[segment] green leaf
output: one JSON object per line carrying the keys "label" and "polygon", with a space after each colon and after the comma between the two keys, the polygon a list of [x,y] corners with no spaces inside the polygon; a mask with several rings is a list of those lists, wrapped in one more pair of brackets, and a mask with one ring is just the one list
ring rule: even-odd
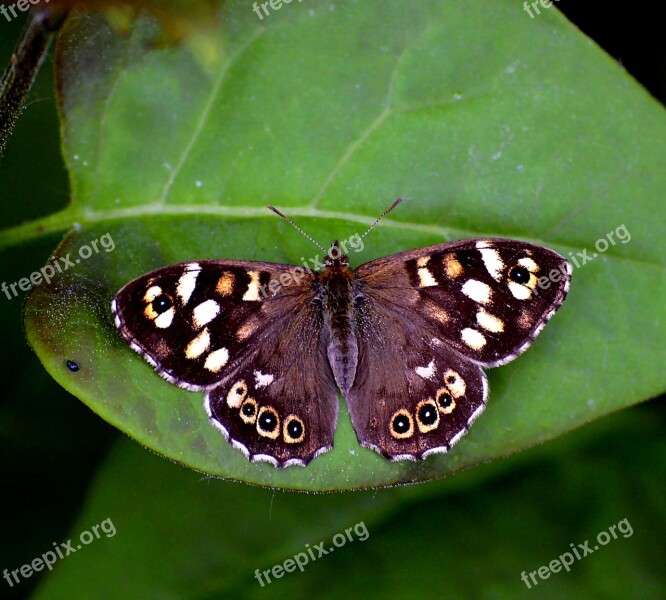
{"label": "green leaf", "polygon": [[[81,535],[109,518],[105,531],[71,557],[58,561],[34,600],[70,599],[73,589],[86,589],[86,599],[120,598],[130,589],[134,597],[191,599],[244,598],[473,598],[662,598],[665,580],[659,532],[666,528],[663,422],[664,413],[655,405],[604,420],[550,444],[434,484],[351,494],[321,495],[284,493],[204,479],[125,442],[117,445],[99,472],[77,521],[58,542],[71,539],[76,547]],[[571,550],[570,545],[592,540],[615,524],[616,538],[581,560],[529,589],[519,578]],[[307,543],[317,560],[308,559],[303,571],[286,572],[262,587],[255,575],[307,551]],[[322,542],[328,551],[334,537],[350,529],[351,540],[321,557],[315,547]]]}
{"label": "green leaf", "polygon": [[[289,3],[260,21],[246,2],[228,2],[220,12],[219,39],[224,49],[215,65],[202,66],[186,48],[151,47],[155,24],[140,20],[127,38],[114,35],[100,17],[73,18],[60,42],[58,63],[66,161],[72,178],[72,203],[65,211],[4,233],[0,245],[77,225],[59,248],[59,256],[81,257],[80,249],[107,234],[116,243],[113,251],[98,250],[49,285],[36,287],[26,305],[26,330],[31,344],[52,376],[104,418],[156,452],[209,474],[268,486],[312,490],[354,489],[433,479],[552,438],[593,419],[658,394],[666,388],[666,376],[656,366],[665,363],[665,242],[657,218],[666,177],[659,160],[664,154],[664,111],[614,63],[552,9],[531,20],[518,3],[384,2],[380,10],[364,1]],[[168,385],[122,342],[111,321],[110,300],[122,284],[153,268],[182,260],[222,257],[296,263],[316,252],[303,238],[263,208],[268,201],[278,205],[321,242],[361,232],[398,195],[408,199],[367,238],[365,251],[351,256],[355,264],[397,251],[458,238],[495,235],[537,242],[576,259],[570,298],[530,351],[513,364],[490,372],[491,401],[485,414],[452,453],[419,463],[391,463],[359,446],[343,409],[333,450],[303,469],[251,464],[207,423],[201,396]],[[66,368],[68,359],[81,365],[75,374]],[[581,265],[583,250],[598,257]]]}

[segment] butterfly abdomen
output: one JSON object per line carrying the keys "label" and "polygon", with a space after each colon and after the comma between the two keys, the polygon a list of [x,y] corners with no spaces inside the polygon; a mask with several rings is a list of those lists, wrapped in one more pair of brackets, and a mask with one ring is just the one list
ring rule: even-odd
{"label": "butterfly abdomen", "polygon": [[358,357],[358,347],[353,325],[352,287],[353,273],[347,266],[338,264],[324,270],[321,275],[321,279],[324,290],[324,320],[329,333],[329,340],[327,348],[327,356],[338,386],[344,393],[348,392],[354,382]]}

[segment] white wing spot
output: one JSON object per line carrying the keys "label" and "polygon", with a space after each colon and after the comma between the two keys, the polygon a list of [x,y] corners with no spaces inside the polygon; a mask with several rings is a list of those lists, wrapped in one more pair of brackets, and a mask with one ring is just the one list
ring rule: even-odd
{"label": "white wing spot", "polygon": [[255,387],[258,388],[264,387],[270,385],[273,381],[275,377],[271,374],[264,374],[257,370],[258,371],[254,371],[254,375],[256,380]]}
{"label": "white wing spot", "polygon": [[260,300],[259,291],[259,271],[248,271],[248,275],[250,276],[251,280],[245,293],[242,298],[245,301],[256,301]]}
{"label": "white wing spot", "polygon": [[478,331],[474,329],[470,328],[464,328],[461,333],[461,337],[464,343],[471,348],[475,350],[480,350],[486,344],[486,340],[484,336]]}
{"label": "white wing spot", "polygon": [[220,313],[220,307],[218,303],[213,300],[207,300],[194,308],[193,313],[193,320],[194,324],[197,329],[207,324],[215,318]]}
{"label": "white wing spot", "polygon": [[485,266],[488,272],[496,281],[500,280],[502,271],[504,267],[504,264],[497,250],[485,248],[480,250],[481,255]]}
{"label": "white wing spot", "polygon": [[510,291],[515,298],[519,300],[525,300],[529,299],[532,295],[532,291],[527,287],[512,281],[510,281],[508,285]]}
{"label": "white wing spot", "polygon": [[504,331],[504,326],[503,321],[494,315],[487,312],[483,309],[480,309],[476,315],[477,323],[484,329],[491,332],[495,333],[499,333]]}
{"label": "white wing spot", "polygon": [[180,278],[177,285],[177,293],[183,305],[187,304],[195,288],[198,275],[201,270],[199,263],[191,263],[186,266],[185,271]]}
{"label": "white wing spot", "polygon": [[212,372],[217,373],[228,362],[229,356],[229,351],[225,348],[220,348],[210,353],[208,356],[207,356],[203,367]]}
{"label": "white wing spot", "polygon": [[172,307],[166,311],[158,316],[154,321],[155,326],[159,328],[167,328],[171,325],[175,312],[174,307]]}
{"label": "white wing spot", "polygon": [[208,348],[210,344],[210,336],[207,328],[204,328],[199,335],[196,336],[187,346],[185,352],[186,359],[195,359],[202,355]]}
{"label": "white wing spot", "polygon": [[417,366],[415,369],[416,374],[425,379],[433,379],[436,371],[435,363],[434,359],[430,361],[427,367],[421,367]]}
{"label": "white wing spot", "polygon": [[491,296],[491,288],[486,284],[477,280],[469,279],[462,287],[462,292],[471,299],[479,303],[484,304],[489,303]]}
{"label": "white wing spot", "polygon": [[420,267],[422,268],[418,268],[418,272],[420,283],[420,287],[430,287],[438,285],[436,281],[429,270],[425,267]]}
{"label": "white wing spot", "polygon": [[158,286],[150,286],[147,290],[144,296],[144,301],[148,303],[152,302],[162,293],[162,289]]}

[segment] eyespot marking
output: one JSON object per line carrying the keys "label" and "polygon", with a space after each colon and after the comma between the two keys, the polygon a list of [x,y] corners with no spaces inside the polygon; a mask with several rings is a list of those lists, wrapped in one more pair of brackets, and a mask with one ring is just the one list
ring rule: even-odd
{"label": "eyespot marking", "polygon": [[435,399],[437,406],[439,410],[442,414],[448,414],[452,413],[456,406],[456,403],[453,397],[449,391],[447,387],[442,387],[437,391]]}
{"label": "eyespot marking", "polygon": [[411,437],[414,433],[414,425],[412,415],[405,409],[399,409],[391,418],[389,427],[390,433],[394,439],[403,439]]}
{"label": "eyespot marking", "polygon": [[466,384],[464,379],[455,371],[449,369],[445,374],[444,381],[450,394],[456,399],[464,396],[466,389]]}
{"label": "eyespot marking", "polygon": [[244,380],[240,380],[233,385],[227,395],[227,405],[231,408],[240,408],[247,394],[248,390],[247,386]]}
{"label": "eyespot marking", "polygon": [[418,403],[415,412],[417,424],[420,432],[422,433],[426,433],[435,429],[439,426],[440,414],[437,406],[434,400],[429,398]]}
{"label": "eyespot marking", "polygon": [[259,434],[270,439],[276,439],[280,432],[280,422],[278,414],[276,410],[269,406],[262,406],[257,416],[256,427]]}
{"label": "eyespot marking", "polygon": [[247,424],[254,424],[256,420],[258,407],[257,403],[252,397],[247,397],[243,402],[240,409],[240,416],[243,421]]}
{"label": "eyespot marking", "polygon": [[305,427],[303,421],[297,416],[292,414],[285,419],[283,429],[283,436],[286,442],[290,444],[294,444],[302,442],[305,436]]}

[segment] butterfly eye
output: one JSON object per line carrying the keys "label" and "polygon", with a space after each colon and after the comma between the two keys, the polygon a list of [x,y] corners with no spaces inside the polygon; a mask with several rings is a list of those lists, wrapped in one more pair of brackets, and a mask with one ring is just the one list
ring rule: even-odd
{"label": "butterfly eye", "polygon": [[274,439],[279,435],[279,418],[277,412],[272,407],[262,407],[257,417],[257,430],[260,435]]}
{"label": "butterfly eye", "polygon": [[392,436],[399,439],[408,438],[413,435],[414,426],[412,417],[405,409],[401,409],[394,414],[390,423],[390,431]]}
{"label": "butterfly eye", "polygon": [[171,299],[167,294],[162,294],[153,300],[152,305],[153,311],[159,315],[165,312],[170,309],[174,305]]}
{"label": "butterfly eye", "polygon": [[285,421],[284,430],[284,438],[287,443],[298,443],[303,441],[305,432],[304,424],[301,419],[294,415],[290,415]]}

